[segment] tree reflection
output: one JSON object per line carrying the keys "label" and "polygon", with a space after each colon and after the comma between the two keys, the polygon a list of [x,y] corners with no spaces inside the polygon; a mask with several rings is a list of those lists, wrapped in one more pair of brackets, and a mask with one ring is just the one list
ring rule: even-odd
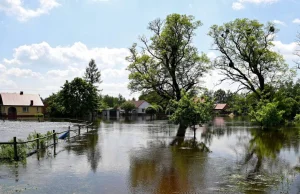
{"label": "tree reflection", "polygon": [[[202,175],[199,171],[203,165],[205,167],[205,160],[191,160],[188,158],[206,157],[208,149],[203,143],[199,143],[193,139],[191,140],[186,140],[176,144],[175,146],[167,146],[167,142],[152,142],[149,147],[131,155],[130,162],[130,187],[134,190],[131,192],[137,192],[141,191],[143,192],[150,191],[154,193],[184,193],[193,190],[193,180],[197,180],[190,177]],[[197,184],[201,184],[198,181]]]}
{"label": "tree reflection", "polygon": [[99,139],[98,130],[94,130],[87,133],[82,136],[77,137],[70,142],[70,144],[65,148],[69,151],[73,151],[76,155],[81,155],[86,154],[88,162],[90,163],[91,168],[95,173],[97,170],[98,164],[101,158],[101,154],[100,149],[98,143]]}

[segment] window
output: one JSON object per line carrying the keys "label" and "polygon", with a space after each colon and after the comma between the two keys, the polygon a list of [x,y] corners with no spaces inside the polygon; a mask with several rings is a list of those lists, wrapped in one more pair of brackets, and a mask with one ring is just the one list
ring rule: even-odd
{"label": "window", "polygon": [[29,107],[23,107],[23,112],[29,112]]}
{"label": "window", "polygon": [[146,112],[145,111],[145,109],[142,109],[142,113]]}

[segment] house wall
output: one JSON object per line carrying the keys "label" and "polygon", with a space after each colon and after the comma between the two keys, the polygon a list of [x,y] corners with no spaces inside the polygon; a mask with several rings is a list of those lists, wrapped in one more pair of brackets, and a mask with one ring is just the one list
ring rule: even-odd
{"label": "house wall", "polygon": [[137,113],[140,114],[146,114],[146,108],[147,108],[151,105],[147,102],[143,102],[139,107],[137,110]]}
{"label": "house wall", "polygon": [[[3,106],[1,107],[2,109],[2,115],[4,112],[7,116],[8,115],[8,111],[9,107],[15,107],[17,111],[17,116],[33,116],[38,113],[43,113],[43,107],[39,107],[23,106]],[[28,107],[28,112],[23,112],[23,107]]]}

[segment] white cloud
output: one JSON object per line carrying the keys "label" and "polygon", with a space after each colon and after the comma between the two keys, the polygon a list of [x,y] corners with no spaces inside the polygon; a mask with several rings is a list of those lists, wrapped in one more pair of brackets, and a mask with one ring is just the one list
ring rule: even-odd
{"label": "white cloud", "polygon": [[7,69],[5,73],[10,76],[14,76],[19,77],[29,78],[29,77],[42,79],[42,77],[40,73],[34,72],[32,70],[28,69],[12,68],[8,69]]}
{"label": "white cloud", "polygon": [[292,42],[287,44],[283,43],[280,41],[273,41],[273,42],[275,46],[275,51],[279,52],[284,58],[288,63],[292,63],[297,60],[298,60],[298,56],[295,55],[296,50],[299,48],[297,43],[296,42]]}
{"label": "white cloud", "polygon": [[295,18],[292,22],[298,24],[300,24],[300,19],[299,18]]}
{"label": "white cloud", "polygon": [[238,0],[235,2],[233,2],[232,7],[235,10],[240,10],[245,8],[245,4],[249,3],[258,5],[261,4],[272,4],[277,2],[280,0]]}
{"label": "white cloud", "polygon": [[[0,73],[5,72],[6,79],[14,81],[17,85],[17,90],[25,90],[28,92],[39,92],[42,97],[46,97],[50,94],[59,90],[66,80],[71,80],[76,77],[82,77],[86,67],[91,58],[95,59],[98,69],[101,70],[103,83],[99,85],[99,89],[103,89],[103,94],[116,95],[120,93],[129,98],[130,93],[127,88],[128,76],[129,72],[125,70],[129,63],[124,58],[130,54],[127,48],[88,48],[85,44],[78,42],[68,46],[52,46],[45,42],[40,42],[42,43],[27,45],[21,45],[13,50],[12,58],[8,59],[3,59],[0,65]],[[36,81],[38,77],[40,81]]]}
{"label": "white cloud", "polygon": [[286,26],[285,22],[278,20],[273,20],[273,23],[281,25]]}
{"label": "white cloud", "polygon": [[234,2],[232,5],[232,8],[235,10],[240,10],[245,8],[245,7],[242,3],[238,2]]}
{"label": "white cloud", "polygon": [[54,8],[60,6],[60,4],[56,1],[58,0],[39,0],[39,7],[34,10],[29,8],[25,8],[23,1],[19,0],[1,0],[0,3],[0,11],[4,12],[7,15],[16,17],[18,20],[24,22],[30,19],[41,16],[42,15],[47,14]]}

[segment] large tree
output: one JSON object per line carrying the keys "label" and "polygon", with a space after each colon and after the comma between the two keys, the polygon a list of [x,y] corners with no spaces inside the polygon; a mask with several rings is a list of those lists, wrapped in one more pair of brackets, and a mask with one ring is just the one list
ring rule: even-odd
{"label": "large tree", "polygon": [[[140,52],[137,48],[137,44],[133,44],[130,50],[131,55],[127,59],[130,63],[128,70],[130,71],[129,80],[130,80],[129,89],[134,92],[142,92],[147,93],[154,91],[163,98],[168,100],[173,99],[179,101],[181,98],[181,92],[182,90],[186,92],[194,90],[199,86],[200,78],[209,70],[209,60],[205,54],[199,54],[197,48],[192,44],[196,29],[201,25],[201,21],[195,21],[194,17],[185,15],[175,14],[170,14],[165,20],[157,19],[149,23],[148,29],[154,34],[149,38],[142,36],[140,40],[142,44]],[[177,135],[184,137],[186,126],[180,126]]]}
{"label": "large tree", "polygon": [[220,26],[216,25],[212,26],[209,35],[214,39],[214,49],[220,52],[220,56],[214,61],[214,66],[221,71],[225,78],[220,81],[229,80],[240,84],[240,89],[245,89],[255,93],[259,99],[263,96],[263,93],[267,85],[276,86],[281,81],[289,79],[292,75],[287,64],[285,62],[282,56],[274,51],[274,46],[273,41],[275,37],[276,30],[273,24],[269,23],[265,25],[260,23],[256,20],[242,19],[236,19],[236,20]]}
{"label": "large tree", "polygon": [[174,14],[170,14],[165,20],[157,19],[149,23],[148,29],[154,34],[149,39],[144,36],[140,38],[142,44],[140,53],[137,49],[137,44],[134,44],[130,49],[131,55],[127,59],[130,63],[128,70],[130,71],[129,80],[130,80],[129,87],[134,93],[135,91],[148,93],[150,91],[154,91],[164,98],[169,100],[172,99],[180,100],[181,96],[181,90],[187,91],[192,90],[199,84],[199,78],[203,76],[207,71],[209,67],[208,64],[209,60],[205,54],[199,54],[197,48],[192,45],[193,38],[195,35],[195,30],[201,25],[201,21],[195,21],[193,16]]}
{"label": "large tree", "polygon": [[69,115],[73,117],[83,117],[90,113],[92,113],[98,109],[98,96],[96,87],[82,79],[83,78],[76,78],[70,82],[66,81],[64,85],[63,84],[62,89],[60,92],[61,97],[63,106],[65,107],[65,111],[67,115]]}
{"label": "large tree", "polygon": [[88,65],[85,72],[84,79],[88,82],[92,84],[100,83],[102,82],[101,79],[101,74],[100,70],[98,70],[97,66],[94,59],[91,59],[91,60]]}

